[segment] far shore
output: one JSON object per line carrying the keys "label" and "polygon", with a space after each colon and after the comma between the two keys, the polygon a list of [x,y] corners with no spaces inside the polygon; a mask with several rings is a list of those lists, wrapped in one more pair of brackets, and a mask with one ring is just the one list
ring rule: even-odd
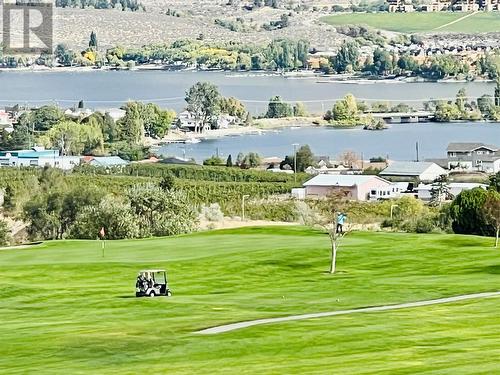
{"label": "far shore", "polygon": [[[33,65],[29,67],[17,67],[13,68],[5,67],[0,67],[0,73],[7,72],[44,73],[50,72],[54,73],[61,72],[75,72],[79,73],[83,72],[122,71],[153,71],[176,72],[219,72],[239,74],[252,74],[273,75],[280,76],[291,79],[296,78],[322,78],[316,83],[357,83],[361,84],[381,82],[391,83],[434,82],[432,83],[461,82],[486,82],[490,83],[495,81],[478,75],[471,80],[465,80],[454,77],[449,77],[442,79],[435,80],[416,76],[396,76],[392,77],[378,76],[367,77],[362,75],[352,74],[329,74],[318,72],[314,74],[300,75],[301,71],[294,71],[282,73],[275,71],[263,70],[259,71],[251,70],[247,71],[214,69],[216,70],[191,68],[187,69],[168,69],[165,65],[157,64],[141,64],[130,68],[126,67],[118,67],[104,66],[100,67],[92,66],[61,66],[49,67],[42,65]],[[313,71],[305,71],[306,73]]]}
{"label": "far shore", "polygon": [[[347,126],[333,125],[325,120],[320,116],[310,116],[306,117],[268,118],[255,119],[251,126],[237,126],[221,129],[216,129],[198,133],[181,131],[176,129],[170,131],[170,133],[161,139],[145,138],[144,146],[157,146],[168,143],[184,142],[191,143],[208,139],[216,139],[228,136],[239,136],[255,134],[261,134],[267,132],[277,131],[279,129],[292,128],[319,127],[329,127],[333,129],[363,129],[363,125]],[[467,120],[456,120],[441,124],[445,125],[443,126],[471,122]],[[476,123],[483,123],[500,124],[499,122],[486,120],[474,121]],[[374,130],[370,129],[364,129],[367,131],[382,131],[390,128],[391,123],[387,128]],[[408,123],[403,125],[418,125],[423,123]]]}
{"label": "far shore", "polygon": [[177,130],[173,130],[167,135],[161,139],[146,138],[145,145],[150,146],[173,142],[183,142],[193,140],[214,139],[229,136],[236,136],[252,134],[258,134],[283,128],[307,127],[328,125],[329,124],[320,117],[310,117],[276,118],[268,118],[256,119],[251,126],[237,126],[221,129],[217,129],[206,131],[201,133],[187,132]]}

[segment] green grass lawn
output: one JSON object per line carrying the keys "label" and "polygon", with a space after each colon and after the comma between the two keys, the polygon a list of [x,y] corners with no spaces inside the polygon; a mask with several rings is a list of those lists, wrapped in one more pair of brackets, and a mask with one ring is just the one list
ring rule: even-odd
{"label": "green grass lawn", "polygon": [[488,13],[480,12],[453,24],[436,30],[438,28],[449,23],[457,20],[467,15],[467,13],[457,12],[440,12],[424,13],[416,12],[414,13],[365,13],[341,14],[324,17],[323,21],[332,25],[344,25],[348,24],[357,25],[366,25],[378,29],[406,33],[433,32],[431,31],[472,33],[483,32],[495,32],[500,31],[500,13],[496,12],[490,12]]}
{"label": "green grass lawn", "polygon": [[[328,275],[329,243],[327,236],[319,232],[295,227],[280,228],[255,228],[210,232],[164,239],[108,242],[104,259],[98,242],[80,241],[48,242],[31,249],[0,250],[0,373],[63,373],[136,374],[142,372],[198,374],[209,373],[296,373],[357,374],[380,373],[402,374],[427,373],[495,373],[500,349],[500,319],[497,312],[499,300],[495,298],[381,313],[366,313],[254,327],[219,335],[205,336],[193,334],[198,329],[243,320],[420,300],[500,289],[500,252],[492,248],[492,239],[468,236],[355,233],[346,238],[338,262],[338,275]],[[137,270],[151,268],[168,268],[173,298],[135,298],[133,292]]]}

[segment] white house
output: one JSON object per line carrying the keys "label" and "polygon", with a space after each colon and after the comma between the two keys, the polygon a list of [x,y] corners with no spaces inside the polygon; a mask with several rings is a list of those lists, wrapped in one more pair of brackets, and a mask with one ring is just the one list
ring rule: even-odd
{"label": "white house", "polygon": [[496,146],[478,142],[470,143],[450,143],[447,148],[448,169],[471,171],[480,171],[488,173],[496,173],[500,171],[500,149]]}
{"label": "white house", "polygon": [[[469,190],[480,187],[486,190],[488,187],[488,185],[477,183],[449,183],[448,185],[450,193],[454,198],[464,190]],[[418,198],[424,201],[431,201],[431,196],[432,184],[419,184],[417,188],[415,189],[418,193]]]}
{"label": "white house", "polygon": [[65,170],[69,170],[80,164],[80,156],[60,156],[58,150],[46,150],[43,148],[36,147],[30,150],[0,151],[0,167],[44,167],[46,166]]}
{"label": "white house", "polygon": [[448,174],[448,171],[433,162],[416,162],[398,161],[394,161],[379,174],[381,177],[388,178],[406,180],[414,180],[418,179],[419,181],[428,182],[434,181],[438,176]]}
{"label": "white house", "polygon": [[377,176],[369,175],[351,175],[329,174],[319,174],[304,183],[303,186],[305,189],[305,195],[309,197],[326,197],[330,194],[336,192],[341,192],[348,198],[355,200],[365,201],[369,199],[372,192],[376,195],[376,191],[391,187],[391,182]]}

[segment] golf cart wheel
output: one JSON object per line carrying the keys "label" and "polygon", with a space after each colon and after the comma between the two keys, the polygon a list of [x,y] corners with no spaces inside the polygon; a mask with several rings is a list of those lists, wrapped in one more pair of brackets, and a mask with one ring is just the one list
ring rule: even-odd
{"label": "golf cart wheel", "polygon": [[172,293],[169,289],[166,293],[167,298],[168,297],[172,296]]}
{"label": "golf cart wheel", "polygon": [[149,297],[155,297],[156,296],[155,292],[151,292],[149,295]]}

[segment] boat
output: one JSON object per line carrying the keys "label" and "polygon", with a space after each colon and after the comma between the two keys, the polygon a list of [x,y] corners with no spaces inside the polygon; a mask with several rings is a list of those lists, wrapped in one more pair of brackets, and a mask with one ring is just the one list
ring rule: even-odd
{"label": "boat", "polygon": [[189,138],[184,141],[184,143],[189,144],[196,144],[201,142],[201,140],[197,138],[191,137],[193,138]]}

